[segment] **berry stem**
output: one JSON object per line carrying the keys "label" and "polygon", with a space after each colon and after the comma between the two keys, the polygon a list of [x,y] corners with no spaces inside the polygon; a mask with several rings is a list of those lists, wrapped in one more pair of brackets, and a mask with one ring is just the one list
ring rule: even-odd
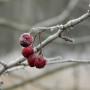
{"label": "berry stem", "polygon": [[40,51],[39,55],[42,55],[43,56],[42,48],[41,43],[41,32],[39,32],[39,39],[40,47]]}
{"label": "berry stem", "polygon": [[37,35],[39,33],[36,33],[34,37],[34,38],[33,42],[32,47],[34,47],[34,43]]}

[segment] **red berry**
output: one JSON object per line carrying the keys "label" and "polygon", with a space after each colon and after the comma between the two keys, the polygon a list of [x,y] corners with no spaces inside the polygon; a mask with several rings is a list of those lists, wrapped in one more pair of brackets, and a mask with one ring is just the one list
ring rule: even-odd
{"label": "red berry", "polygon": [[21,35],[20,40],[20,45],[24,47],[26,47],[30,46],[33,42],[33,38],[29,33],[25,33]]}
{"label": "red berry", "polygon": [[44,68],[46,64],[46,62],[45,58],[41,56],[37,56],[36,60],[35,60],[34,64],[36,67],[37,68]]}
{"label": "red berry", "polygon": [[28,63],[30,67],[34,67],[35,66],[34,63],[36,59],[37,56],[34,54],[30,56],[29,56],[27,60],[28,60]]}
{"label": "red berry", "polygon": [[30,46],[28,47],[26,47],[22,48],[22,55],[27,58],[34,53],[34,51],[32,47]]}

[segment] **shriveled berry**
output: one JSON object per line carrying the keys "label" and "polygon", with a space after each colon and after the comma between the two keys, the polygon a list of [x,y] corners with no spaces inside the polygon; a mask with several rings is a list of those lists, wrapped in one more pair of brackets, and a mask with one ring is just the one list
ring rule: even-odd
{"label": "shriveled berry", "polygon": [[21,35],[20,40],[20,45],[24,47],[26,47],[30,46],[33,42],[33,38],[29,33],[25,33]]}
{"label": "shriveled berry", "polygon": [[34,53],[33,55],[29,56],[27,60],[30,67],[34,67],[35,66],[34,63],[37,57]]}
{"label": "shriveled berry", "polygon": [[27,58],[34,53],[33,47],[29,46],[30,47],[23,47],[22,50],[22,55]]}
{"label": "shriveled berry", "polygon": [[34,64],[36,67],[37,68],[44,68],[46,64],[46,62],[45,58],[41,56],[37,56],[36,60],[35,60]]}

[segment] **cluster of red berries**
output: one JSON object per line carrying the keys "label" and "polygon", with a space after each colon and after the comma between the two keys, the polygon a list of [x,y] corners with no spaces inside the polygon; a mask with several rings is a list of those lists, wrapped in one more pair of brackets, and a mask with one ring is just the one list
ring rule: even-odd
{"label": "cluster of red berries", "polygon": [[30,67],[34,67],[35,66],[37,68],[44,68],[46,64],[46,61],[44,57],[39,55],[35,55],[34,53],[34,49],[32,43],[33,45],[33,38],[29,33],[25,33],[21,35],[20,40],[20,44],[23,48],[22,49],[22,55],[27,58],[28,63]]}

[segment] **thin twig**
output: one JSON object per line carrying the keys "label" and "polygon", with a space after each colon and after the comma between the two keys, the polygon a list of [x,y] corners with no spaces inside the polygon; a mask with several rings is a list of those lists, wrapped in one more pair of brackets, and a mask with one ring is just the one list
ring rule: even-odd
{"label": "thin twig", "polygon": [[90,60],[72,60],[74,59],[68,60],[63,60],[57,59],[59,60],[47,61],[47,65],[51,64],[64,63],[70,62],[73,63],[71,62],[82,63],[86,63],[90,64]]}
{"label": "thin twig", "polygon": [[[79,63],[90,64],[90,60],[78,60],[72,59],[68,60],[64,60],[59,56],[51,58],[46,58],[45,56],[46,61],[46,65],[54,64],[65,63],[70,62],[73,63],[71,62]],[[29,66],[28,63],[22,63],[18,66],[24,66],[22,67],[17,68],[9,70],[8,69],[5,73],[4,71],[4,74],[8,74],[13,72],[16,71],[23,69],[27,66]]]}
{"label": "thin twig", "polygon": [[64,40],[59,41],[57,38],[54,42],[55,43],[60,44],[73,45],[83,44],[84,42],[84,44],[90,42],[90,38],[89,40],[90,36],[90,35],[86,35],[88,36],[85,36],[81,37],[83,36],[75,38],[74,36],[74,42],[73,43],[62,41]]}

